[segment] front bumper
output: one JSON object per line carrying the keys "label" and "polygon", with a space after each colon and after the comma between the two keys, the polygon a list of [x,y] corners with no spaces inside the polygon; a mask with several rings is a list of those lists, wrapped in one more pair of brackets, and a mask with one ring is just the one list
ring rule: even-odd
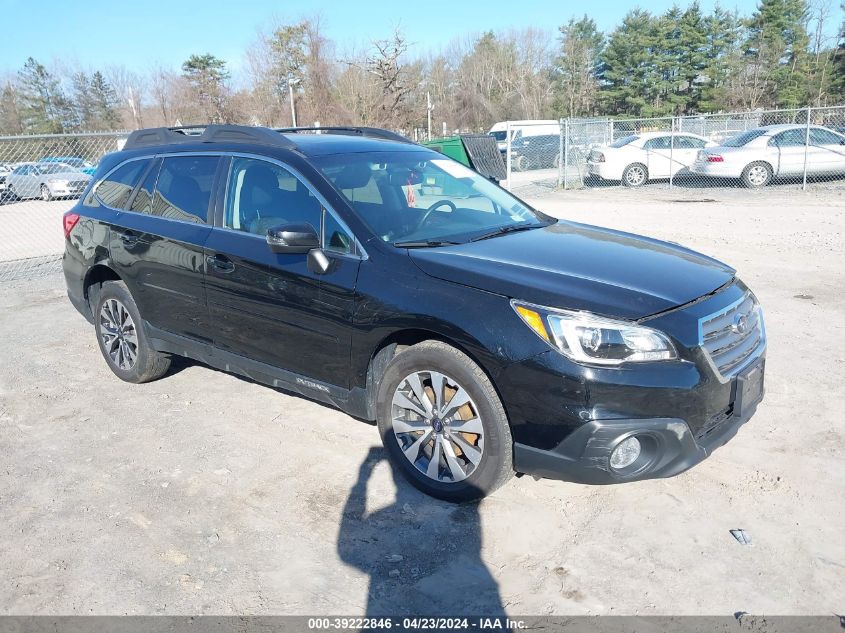
{"label": "front bumper", "polygon": [[[514,468],[519,472],[541,477],[593,484],[605,484],[673,476],[694,466],[732,438],[753,415],[764,394],[765,339],[731,377],[720,375],[699,340],[699,324],[714,313],[719,313],[745,295],[748,289],[738,281],[722,291],[677,310],[642,320],[647,324],[671,335],[680,354],[676,361],[631,364],[613,368],[580,366],[554,350],[508,366],[495,379],[510,420],[514,444]],[[641,458],[628,468],[618,472],[610,467],[610,455],[620,442],[635,435],[643,447]]]}
{"label": "front bumper", "polygon": [[[544,450],[517,443],[514,447],[514,462],[516,471],[537,477],[562,480],[586,484],[610,484],[649,479],[670,477],[686,471],[702,461],[736,435],[738,429],[753,416],[762,397],[762,391],[759,398],[743,407],[742,413],[729,415],[703,432],[695,435],[685,420],[679,418],[594,420],[586,423],[571,434],[554,450]],[[640,457],[631,467],[621,472],[614,471],[609,465],[611,453],[619,443],[634,435],[641,441],[643,452]]]}

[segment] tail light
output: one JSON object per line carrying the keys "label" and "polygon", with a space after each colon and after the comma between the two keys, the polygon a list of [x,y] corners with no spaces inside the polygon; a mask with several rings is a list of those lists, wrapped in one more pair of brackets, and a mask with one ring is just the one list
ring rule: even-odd
{"label": "tail light", "polygon": [[78,222],[80,218],[80,215],[69,211],[63,215],[63,225],[64,235],[66,239],[69,239],[70,232],[71,232]]}
{"label": "tail light", "polygon": [[724,160],[722,156],[717,154],[707,154],[706,158],[707,162],[716,163],[724,162]]}

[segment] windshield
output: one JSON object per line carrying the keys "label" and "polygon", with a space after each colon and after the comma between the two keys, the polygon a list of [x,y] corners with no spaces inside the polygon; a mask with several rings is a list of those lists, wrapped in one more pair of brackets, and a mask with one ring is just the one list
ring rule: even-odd
{"label": "windshield", "polygon": [[78,171],[75,168],[63,163],[52,163],[48,164],[42,164],[38,166],[38,169],[41,174],[54,174],[74,172]]}
{"label": "windshield", "polygon": [[765,134],[767,130],[761,129],[753,129],[742,133],[727,140],[722,143],[722,146],[729,147],[740,147],[745,145],[751,141]]}
{"label": "windshield", "polygon": [[500,131],[490,132],[489,135],[496,139],[498,141],[505,141],[507,137],[507,133],[505,129]]}
{"label": "windshield", "polygon": [[620,138],[608,146],[614,148],[619,148],[631,143],[639,138],[637,135],[631,135]]}
{"label": "windshield", "polygon": [[384,241],[393,243],[418,242],[422,245],[428,242],[465,242],[499,229],[512,230],[550,224],[554,219],[532,209],[493,183],[458,162],[429,151],[402,151],[319,156],[313,161],[350,203],[362,221]]}

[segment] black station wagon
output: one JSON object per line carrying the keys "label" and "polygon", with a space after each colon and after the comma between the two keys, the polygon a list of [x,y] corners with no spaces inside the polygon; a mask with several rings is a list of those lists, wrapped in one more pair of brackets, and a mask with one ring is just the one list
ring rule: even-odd
{"label": "black station wagon", "polygon": [[64,216],[66,281],[71,302],[93,324],[104,359],[119,379],[140,384],[166,375],[172,356],[180,355],[336,406],[354,417],[375,421],[393,463],[413,484],[431,495],[457,502],[489,494],[515,473],[598,484],[671,476],[692,467],[733,436],[762,400],[766,340],[762,312],[754,295],[727,265],[674,244],[549,217],[465,166],[390,132],[368,128],[287,129],[210,125],[201,130],[151,129],[132,132],[123,150],[104,157],[79,203]]}

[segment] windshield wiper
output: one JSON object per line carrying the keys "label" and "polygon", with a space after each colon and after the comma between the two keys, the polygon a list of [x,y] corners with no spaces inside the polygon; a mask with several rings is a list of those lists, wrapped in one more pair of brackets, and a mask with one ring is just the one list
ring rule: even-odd
{"label": "windshield wiper", "polygon": [[434,247],[461,244],[459,242],[448,240],[432,239],[426,240],[416,240],[393,242],[394,247],[407,248],[417,248]]}
{"label": "windshield wiper", "polygon": [[507,225],[498,227],[490,231],[477,236],[469,240],[470,242],[474,242],[514,232],[523,231],[546,226],[545,224],[535,224],[521,225]]}

